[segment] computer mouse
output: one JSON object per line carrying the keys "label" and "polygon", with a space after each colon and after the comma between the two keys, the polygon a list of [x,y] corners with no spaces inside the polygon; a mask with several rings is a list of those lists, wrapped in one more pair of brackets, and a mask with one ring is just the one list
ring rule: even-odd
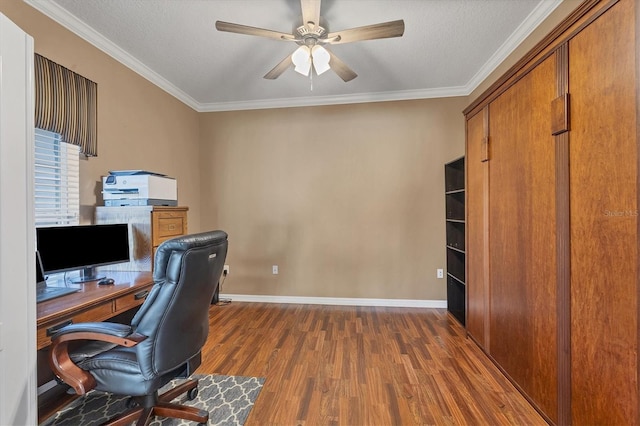
{"label": "computer mouse", "polygon": [[98,281],[98,285],[114,285],[115,282],[114,279],[110,278],[104,278]]}

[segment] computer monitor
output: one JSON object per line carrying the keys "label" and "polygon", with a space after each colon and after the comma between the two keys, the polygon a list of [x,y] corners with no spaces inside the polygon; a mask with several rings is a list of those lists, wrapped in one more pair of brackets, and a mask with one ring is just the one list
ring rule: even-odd
{"label": "computer monitor", "polygon": [[37,247],[45,273],[49,274],[79,270],[80,276],[71,280],[75,282],[83,282],[101,279],[96,273],[95,267],[127,262],[130,260],[129,240],[129,225],[125,224],[108,224],[92,225],[45,227],[36,229]]}
{"label": "computer monitor", "polygon": [[39,253],[40,252],[36,251],[36,284],[39,285],[46,283],[46,279],[42,265]]}

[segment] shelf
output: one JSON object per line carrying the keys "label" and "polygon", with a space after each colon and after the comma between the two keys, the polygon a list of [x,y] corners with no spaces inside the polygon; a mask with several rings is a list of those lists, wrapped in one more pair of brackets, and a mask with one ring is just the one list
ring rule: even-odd
{"label": "shelf", "polygon": [[463,188],[459,189],[451,190],[445,192],[445,195],[457,194],[461,194],[465,192],[465,189]]}
{"label": "shelf", "polygon": [[457,190],[465,187],[464,164],[464,157],[462,157],[445,165],[445,191]]}
{"label": "shelf", "polygon": [[446,245],[449,247],[454,248],[458,250],[465,251],[465,225],[464,221],[448,220],[446,222]]}
{"label": "shelf", "polygon": [[465,282],[460,280],[460,279],[453,275],[449,273],[447,273],[447,276],[452,279],[456,281],[458,283],[464,286],[466,285]]}
{"label": "shelf", "polygon": [[465,254],[465,251],[458,248],[454,247],[450,245],[446,245],[447,249],[453,250],[459,253],[464,254]]}
{"label": "shelf", "polygon": [[465,218],[465,203],[466,199],[465,182],[465,169],[464,156],[445,165],[445,170],[446,242],[447,290],[447,309],[464,327],[466,318],[466,284],[465,267],[466,263],[465,242],[466,229]]}
{"label": "shelf", "polygon": [[465,220],[465,211],[464,207],[465,201],[464,192],[456,192],[445,195],[446,213],[446,218],[452,220]]}
{"label": "shelf", "polygon": [[447,284],[447,309],[464,327],[466,320],[465,315],[466,305],[465,301],[466,295],[465,286],[452,277],[448,275]]}

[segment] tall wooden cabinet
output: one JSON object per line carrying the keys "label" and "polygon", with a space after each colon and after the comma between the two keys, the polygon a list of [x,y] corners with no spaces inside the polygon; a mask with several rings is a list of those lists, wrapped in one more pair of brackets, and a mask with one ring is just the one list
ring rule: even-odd
{"label": "tall wooden cabinet", "polygon": [[467,197],[467,331],[549,421],[556,424],[640,424],[638,384],[638,187],[638,121],[639,7],[634,0],[604,1],[591,0],[583,2],[576,11],[467,109],[466,185]]}

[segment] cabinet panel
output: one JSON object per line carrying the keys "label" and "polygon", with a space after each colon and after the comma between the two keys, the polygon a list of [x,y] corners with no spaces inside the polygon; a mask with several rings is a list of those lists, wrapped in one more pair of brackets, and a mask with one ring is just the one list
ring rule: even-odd
{"label": "cabinet panel", "polygon": [[[640,3],[636,0],[592,0],[583,3],[467,110],[467,205],[467,329],[551,422],[562,424],[640,424],[638,369],[639,283],[638,258],[638,178],[640,54]],[[483,125],[489,127],[489,150],[483,142]],[[479,162],[489,152],[489,162]]]}
{"label": "cabinet panel", "polygon": [[571,282],[571,379],[572,419],[574,424],[638,424],[637,341],[638,337],[637,204],[637,138],[634,39],[634,1],[620,2],[576,36],[569,44],[569,75],[571,102],[570,164]]}
{"label": "cabinet panel", "polygon": [[152,222],[154,227],[153,240],[153,245],[156,246],[169,239],[174,237],[184,235],[184,224],[183,218],[167,218],[159,217]]}
{"label": "cabinet panel", "polygon": [[488,258],[485,248],[487,226],[485,226],[485,179],[489,162],[482,162],[482,149],[485,132],[485,110],[468,119],[467,124],[466,169],[466,204],[467,208],[466,223],[467,240],[466,244],[467,306],[467,317],[466,325],[468,333],[483,347],[488,351],[488,333],[485,333],[485,319],[488,314],[486,300],[488,296],[487,283],[485,279],[485,263]]}
{"label": "cabinet panel", "polygon": [[520,386],[523,390],[553,421],[557,421],[557,362],[556,277],[555,144],[550,130],[551,102],[555,98],[556,60],[552,55],[490,104],[490,120],[489,201],[490,305],[491,355]]}

